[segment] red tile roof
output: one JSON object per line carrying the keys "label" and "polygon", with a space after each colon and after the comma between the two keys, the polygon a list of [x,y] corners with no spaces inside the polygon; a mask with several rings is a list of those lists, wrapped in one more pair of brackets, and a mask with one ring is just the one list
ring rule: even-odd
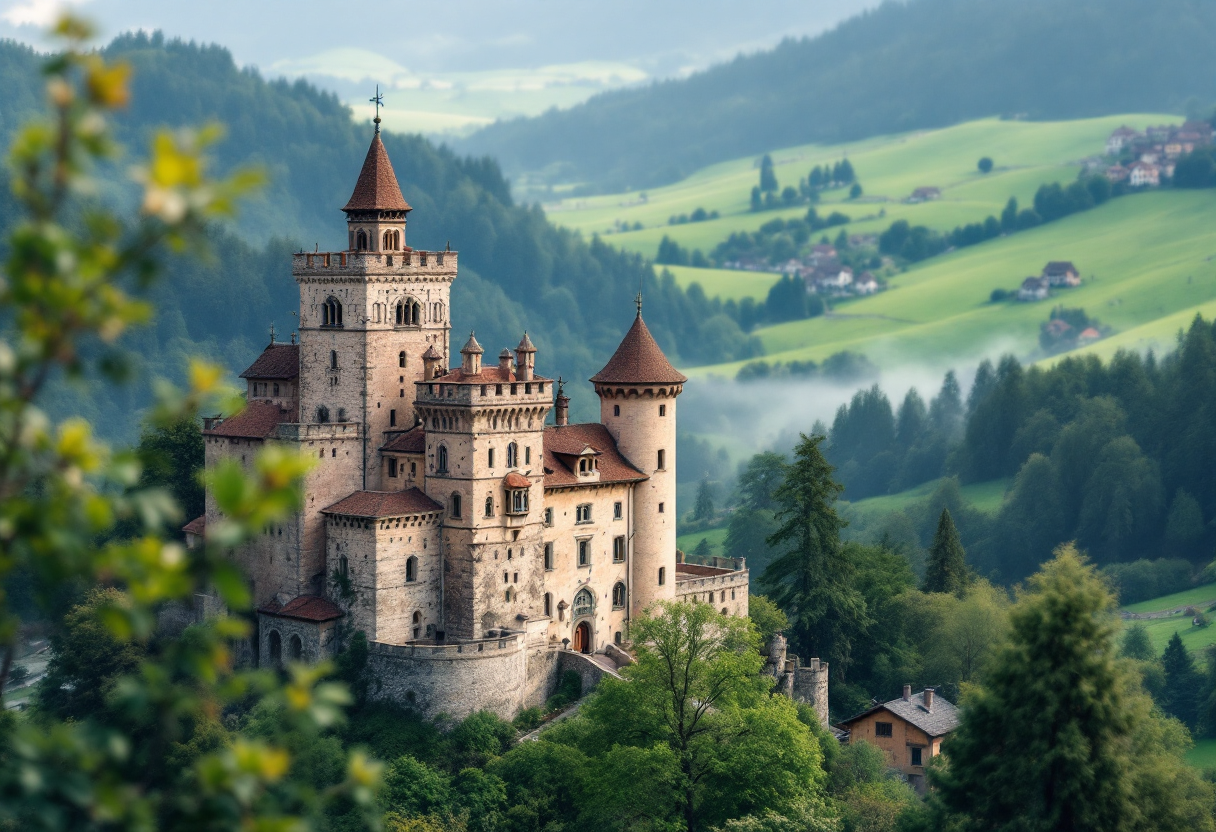
{"label": "red tile roof", "polygon": [[244,410],[223,420],[220,424],[209,430],[203,431],[204,435],[232,437],[237,438],[254,438],[265,439],[275,434],[278,424],[293,421],[295,415],[273,402],[261,401],[248,402]]}
{"label": "red tile roof", "polygon": [[612,482],[633,482],[642,481],[649,478],[632,465],[619,451],[611,435],[604,425],[589,423],[572,425],[546,427],[544,434],[544,484],[546,488],[574,486],[585,483],[563,459],[578,455],[587,446],[598,452],[599,483]]}
{"label": "red tile roof", "polygon": [[594,383],[619,384],[681,384],[688,380],[671,365],[644,323],[639,312],[633,324],[607,365],[590,380]]}
{"label": "red tile roof", "polygon": [[299,371],[299,346],[295,344],[270,344],[248,369],[243,372],[240,377],[250,379],[293,379],[298,377]]}
{"label": "red tile roof", "polygon": [[398,453],[408,453],[415,454],[425,452],[425,432],[423,427],[419,425],[395,437],[383,446],[382,451]]}
{"label": "red tile roof", "polygon": [[336,503],[324,509],[321,513],[361,517],[396,517],[438,511],[442,510],[442,505],[432,500],[416,487],[402,491],[357,491]]}
{"label": "red tile roof", "polygon": [[344,616],[342,609],[327,599],[316,596],[303,595],[292,599],[285,604],[281,605],[276,602],[272,602],[259,608],[259,612],[280,617],[309,621],[320,622],[336,619]]}
{"label": "red tile roof", "polygon": [[[498,365],[483,365],[480,373],[474,374],[467,374],[459,367],[454,368],[447,374],[432,380],[436,382],[496,383],[513,382],[521,381],[517,375],[509,370],[504,370]],[[532,382],[546,382],[552,380],[541,376],[534,376]]]}
{"label": "red tile roof", "polygon": [[351,197],[342,210],[347,212],[376,210],[385,211],[408,211],[413,210],[404,199],[386,150],[378,132],[373,138]]}
{"label": "red tile roof", "polygon": [[184,533],[202,536],[205,534],[206,518],[204,514],[187,523],[182,529]]}
{"label": "red tile roof", "polygon": [[528,488],[531,486],[531,482],[528,478],[517,472],[510,472],[504,479],[504,488],[519,489]]}

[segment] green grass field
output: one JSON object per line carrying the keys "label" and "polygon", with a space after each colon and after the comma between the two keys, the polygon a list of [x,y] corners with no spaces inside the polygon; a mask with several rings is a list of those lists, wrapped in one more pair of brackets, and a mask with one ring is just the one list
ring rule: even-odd
{"label": "green grass field", "polygon": [[[817,164],[831,164],[847,154],[866,193],[861,201],[849,202],[845,189],[823,193],[820,213],[840,209],[854,219],[849,229],[857,234],[881,231],[898,218],[944,230],[998,213],[1011,195],[1027,205],[1040,183],[1073,180],[1083,158],[1103,152],[1106,135],[1122,123],[1135,127],[1177,120],[1176,116],[1133,114],[1064,122],[1028,122],[987,119],[944,128],[832,146],[809,145],[773,151],[774,169],[781,186],[797,184]],[[805,206],[755,213],[749,210],[749,192],[758,179],[757,158],[749,157],[712,165],[675,184],[643,192],[566,199],[545,206],[551,221],[590,234],[601,233],[621,248],[653,257],[662,236],[668,235],[685,247],[708,251],[734,231],[752,231],[775,216],[792,217],[805,215]],[[694,224],[667,226],[668,217],[693,212],[697,207],[720,212],[720,219]],[[919,186],[936,186],[942,190],[942,199],[913,206],[899,202]],[[986,176],[976,170],[976,160],[985,155],[993,158],[997,167]],[[639,231],[617,232],[621,224],[645,226]]]}
{"label": "green grass field", "polygon": [[[859,517],[868,518],[901,510],[918,501],[924,500],[931,496],[941,484],[941,480],[933,480],[916,487],[899,493],[867,498],[849,504],[851,511]],[[996,513],[1012,480],[1002,479],[987,482],[965,485],[960,487],[960,493],[965,500],[975,508],[988,513]]]}
{"label": "green grass field", "polygon": [[1190,765],[1203,770],[1216,769],[1216,739],[1205,739],[1195,741],[1194,747],[1186,753],[1186,760]]}
{"label": "green grass field", "polygon": [[[1216,216],[1216,191],[1162,191],[1124,197],[1052,224],[931,259],[892,280],[889,291],[851,302],[839,313],[756,330],[770,361],[821,359],[841,350],[860,351],[880,366],[972,359],[984,352],[1011,351],[1026,357],[1036,349],[1039,327],[1056,303],[1080,307],[1115,329],[1115,338],[1092,345],[1088,351],[1106,355],[1118,347],[1169,346],[1175,332],[1200,310],[1209,315],[1216,311],[1216,244],[1209,231]],[[1036,303],[988,302],[993,288],[1015,289],[1026,275],[1037,274],[1048,260],[1072,260],[1085,278],[1083,285]],[[734,375],[741,363],[688,369],[690,376]]]}
{"label": "green grass field", "polygon": [[1211,583],[1185,590],[1174,594],[1151,599],[1124,607],[1129,612],[1144,613],[1169,610],[1183,606],[1199,604],[1216,600],[1216,583]]}
{"label": "green grass field", "polygon": [[1167,618],[1138,621],[1123,621],[1124,628],[1135,623],[1144,624],[1154,650],[1159,656],[1176,631],[1179,635],[1184,646],[1189,652],[1198,653],[1216,642],[1216,625],[1201,628],[1192,625],[1190,617],[1182,615]]}
{"label": "green grass field", "polygon": [[720,297],[724,300],[741,300],[747,296],[761,302],[765,299],[769,290],[780,276],[772,273],[717,269],[709,269],[667,265],[660,267],[671,272],[678,285],[686,289],[694,283],[699,283],[708,297]]}
{"label": "green grass field", "polygon": [[727,535],[728,528],[724,527],[685,534],[677,537],[677,547],[682,551],[690,553],[702,539],[708,539],[711,546],[715,547],[714,554],[723,555],[722,548]]}

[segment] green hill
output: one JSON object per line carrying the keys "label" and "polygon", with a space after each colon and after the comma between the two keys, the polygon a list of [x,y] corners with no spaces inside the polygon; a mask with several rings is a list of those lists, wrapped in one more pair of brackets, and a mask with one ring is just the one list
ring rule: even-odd
{"label": "green hill", "polygon": [[1216,54],[1209,46],[1216,35],[1216,6],[1197,0],[1030,0],[1014,4],[999,0],[913,0],[886,3],[812,39],[787,40],[775,48],[744,56],[685,78],[602,94],[576,107],[491,125],[466,140],[461,147],[496,156],[510,173],[529,172],[542,181],[587,183],[598,191],[654,186],[675,181],[710,163],[813,141],[833,143],[945,125],[998,114],[1023,114],[1032,119],[1071,119],[1132,111],[1182,111],[1189,100],[1209,104]]}

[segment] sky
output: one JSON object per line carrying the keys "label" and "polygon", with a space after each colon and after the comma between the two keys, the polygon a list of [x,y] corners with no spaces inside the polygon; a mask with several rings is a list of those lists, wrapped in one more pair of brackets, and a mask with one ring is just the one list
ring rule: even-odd
{"label": "sky", "polygon": [[[128,30],[163,31],[167,36],[220,44],[230,49],[239,64],[255,66],[267,76],[303,77],[342,96],[361,118],[371,114],[368,100],[378,82],[384,91],[386,128],[434,134],[468,132],[497,118],[537,114],[552,106],[569,107],[603,90],[686,74],[740,54],[772,46],[784,37],[814,35],[879,2],[874,0],[617,0],[389,0],[374,4],[309,0],[194,0],[67,0],[74,9],[98,24],[103,41]],[[41,34],[65,0],[0,0],[0,36],[44,47]]]}

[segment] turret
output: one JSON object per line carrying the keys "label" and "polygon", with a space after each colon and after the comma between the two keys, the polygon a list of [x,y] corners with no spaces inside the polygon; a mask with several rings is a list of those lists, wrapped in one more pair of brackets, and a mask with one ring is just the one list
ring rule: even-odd
{"label": "turret", "polygon": [[503,372],[504,378],[511,372],[513,359],[511,351],[505,347],[499,354],[499,369]]}
{"label": "turret", "polygon": [[468,340],[464,347],[460,350],[462,357],[462,372],[467,375],[478,375],[481,371],[483,350],[477,341],[472,331]]}
{"label": "turret", "polygon": [[353,193],[342,210],[346,213],[348,225],[348,249],[354,251],[393,252],[410,250],[406,244],[405,235],[407,215],[412,209],[403,197],[386,150],[381,140],[377,123],[376,131],[368,151]]}
{"label": "turret", "polygon": [[516,348],[517,373],[521,381],[527,382],[533,380],[535,369],[535,355],[537,351],[525,331],[520,343]]}
{"label": "turret", "polygon": [[424,367],[423,376],[423,380],[430,380],[436,378],[439,374],[443,358],[432,343],[422,357]]}
{"label": "turret", "polygon": [[632,614],[638,614],[654,601],[675,598],[676,540],[676,399],[687,379],[671,365],[642,320],[639,295],[637,318],[607,365],[591,379],[601,400],[601,420],[616,441],[619,449],[648,479],[634,487],[634,529],[632,537]]}

